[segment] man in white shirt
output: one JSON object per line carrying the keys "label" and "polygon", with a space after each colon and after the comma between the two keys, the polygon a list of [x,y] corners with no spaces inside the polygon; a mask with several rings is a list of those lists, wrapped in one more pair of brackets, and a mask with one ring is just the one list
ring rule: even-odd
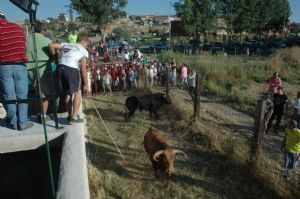
{"label": "man in white shirt", "polygon": [[[58,67],[59,83],[61,90],[66,96],[65,100],[68,112],[68,119],[70,123],[74,122],[76,123],[84,121],[78,115],[78,111],[80,106],[81,96],[81,76],[83,81],[83,88],[85,93],[88,93],[87,67],[88,51],[86,50],[89,40],[87,34],[78,35],[77,43],[53,43],[49,44],[49,50],[52,55],[56,55],[59,50],[58,57]],[[74,95],[74,99],[72,102],[72,95]]]}

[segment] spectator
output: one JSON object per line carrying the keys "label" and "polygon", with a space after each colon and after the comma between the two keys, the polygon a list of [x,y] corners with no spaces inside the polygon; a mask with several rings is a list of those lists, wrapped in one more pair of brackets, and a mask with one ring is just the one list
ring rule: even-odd
{"label": "spectator", "polygon": [[282,81],[280,77],[279,78],[278,72],[274,72],[273,76],[268,79],[269,88],[268,92],[271,94],[273,94],[277,93],[279,85],[280,87],[282,83]]}
{"label": "spectator", "polygon": [[28,90],[27,75],[27,71],[25,63],[27,59],[25,52],[25,43],[26,41],[24,33],[21,27],[16,24],[7,21],[4,14],[0,12],[0,77],[0,81],[2,85],[4,101],[6,105],[8,127],[14,129],[18,129],[22,131],[32,127],[33,123],[28,123],[28,117],[27,113],[28,109],[27,98]]}
{"label": "spectator", "polygon": [[[115,65],[112,65],[111,70],[112,84],[112,89],[115,90],[116,90],[117,87],[118,89],[118,72],[114,66]],[[116,64],[116,68],[118,65],[119,64]]]}
{"label": "spectator", "polygon": [[97,92],[100,92],[101,84],[101,72],[99,67],[97,67],[96,70],[96,81],[97,83],[96,84]]}
{"label": "spectator", "polygon": [[138,88],[138,73],[137,69],[138,71],[137,66],[135,63],[133,71],[134,73],[133,81],[134,85],[134,88]]}
{"label": "spectator", "polygon": [[292,118],[293,118],[297,121],[298,127],[299,129],[300,123],[300,90],[297,94],[297,98],[294,104],[294,112]]}
{"label": "spectator", "polygon": [[153,63],[150,62],[150,65],[148,67],[148,74],[147,74],[149,86],[148,84],[149,89],[150,88],[152,88],[154,80],[154,67]]}
{"label": "spectator", "polygon": [[183,89],[184,85],[187,85],[188,84],[187,79],[188,75],[188,71],[186,66],[187,65],[183,64],[181,70],[181,76],[180,74],[181,82],[181,89]]}
{"label": "spectator", "polygon": [[285,136],[282,143],[282,148],[284,155],[284,176],[286,179],[290,179],[292,175],[291,170],[295,168],[299,160],[300,146],[300,131],[297,127],[297,122],[294,120],[290,120],[286,129],[285,130]]}
{"label": "spectator", "polygon": [[128,81],[129,85],[128,86],[129,90],[131,90],[133,86],[134,78],[134,72],[131,67],[130,69],[129,67],[128,76]]}
{"label": "spectator", "polygon": [[[89,40],[87,34],[79,34],[76,44],[72,43],[53,43],[49,44],[49,49],[51,54],[55,55],[58,50],[60,51],[59,55],[58,66],[59,84],[62,91],[66,96],[65,100],[68,112],[68,116],[67,118],[70,124],[74,122],[74,123],[83,122],[83,119],[79,118],[78,111],[80,106],[81,98],[81,78],[82,76],[83,82],[83,88],[85,93],[87,93],[89,89],[88,87],[87,74],[87,69],[88,51],[86,50]],[[80,70],[78,67],[78,63],[80,63]],[[74,100],[71,99],[74,94]],[[80,74],[79,69],[81,72],[81,77]]]}
{"label": "spectator", "polygon": [[176,82],[177,74],[176,75],[177,68],[175,59],[173,59],[173,61],[171,63],[171,83],[174,88],[176,86]]}
{"label": "spectator", "polygon": [[125,71],[125,69],[122,69],[120,76],[119,80],[120,78],[122,88],[120,88],[124,91],[126,91],[126,81],[127,77]]}
{"label": "spectator", "polygon": [[194,69],[193,72],[189,75],[189,79],[190,83],[189,93],[193,101],[195,101],[196,93],[196,75],[197,75]]}
{"label": "spectator", "polygon": [[263,134],[265,134],[266,133],[269,121],[273,113],[274,107],[274,105],[271,99],[271,94],[269,93],[264,93],[262,97],[263,100],[266,100],[266,111],[264,117],[264,129]]}
{"label": "spectator", "polygon": [[108,69],[109,68],[105,68],[103,77],[102,81],[103,93],[105,96],[106,92],[106,87],[108,91],[109,89],[109,95],[111,95],[112,91],[111,87],[112,81],[111,75],[109,74]]}
{"label": "spectator", "polygon": [[[43,113],[39,113],[38,120],[41,124],[42,118],[41,114],[44,114],[45,121],[49,121],[51,116],[47,115],[48,107],[49,103],[48,98],[55,95],[54,90],[55,85],[54,79],[52,73],[52,64],[49,60],[48,45],[52,43],[50,39],[44,36],[45,32],[44,27],[42,23],[38,21],[35,26],[35,33],[37,52],[37,59],[39,60],[38,64],[40,79],[41,92],[43,100]],[[27,40],[26,45],[26,53],[30,62],[27,65],[28,72],[28,76],[35,90],[37,95],[39,95],[38,88],[36,69],[35,60],[35,55],[33,43],[32,39],[32,35],[28,35],[26,39]]]}
{"label": "spectator", "polygon": [[125,51],[124,55],[123,56],[123,60],[125,61],[129,61],[129,59],[130,55],[128,51]]}
{"label": "spectator", "polygon": [[288,107],[288,100],[287,96],[283,93],[283,90],[281,86],[279,86],[278,89],[278,93],[275,93],[273,96],[273,98],[274,110],[270,119],[268,123],[267,129],[267,133],[270,128],[271,128],[272,124],[272,123],[276,116],[276,123],[274,129],[274,134],[278,134],[279,133],[278,130],[281,120],[284,110],[284,106],[287,113]]}
{"label": "spectator", "polygon": [[69,36],[68,37],[68,42],[71,43],[77,43],[78,36],[77,35],[75,31],[76,30],[72,30]]}
{"label": "spectator", "polygon": [[87,76],[88,88],[88,92],[87,93],[89,97],[92,93],[92,82],[91,69],[89,66],[87,69]]}

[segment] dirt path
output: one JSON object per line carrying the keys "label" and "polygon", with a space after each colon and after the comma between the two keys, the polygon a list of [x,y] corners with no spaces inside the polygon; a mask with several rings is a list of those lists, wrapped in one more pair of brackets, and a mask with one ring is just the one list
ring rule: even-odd
{"label": "dirt path", "polygon": [[[231,130],[253,134],[254,119],[250,116],[244,113],[238,111],[224,104],[221,100],[215,99],[210,99],[204,96],[201,96],[200,107],[200,118],[216,123],[226,128],[230,128]],[[184,100],[185,105],[187,109],[193,112],[193,102],[190,97],[188,91],[176,88],[172,88],[170,91],[170,95],[175,95],[180,98]],[[155,90],[162,90],[156,88]]]}
{"label": "dirt path", "polygon": [[[200,118],[213,123],[220,126],[228,129],[233,132],[237,134],[241,134],[251,139],[254,129],[254,118],[246,114],[236,110],[230,107],[223,102],[219,99],[215,99],[201,96],[200,103]],[[282,153],[280,150],[281,143],[283,139],[284,132],[280,132],[279,137],[272,134],[268,134],[264,136],[264,143],[263,147],[266,153],[267,152],[271,159],[275,159],[282,158]],[[179,97],[184,100],[185,107],[193,113],[193,102],[190,97],[188,91],[176,88],[172,88],[170,91],[170,94]],[[157,88],[154,90],[159,91],[157,90],[163,91]]]}

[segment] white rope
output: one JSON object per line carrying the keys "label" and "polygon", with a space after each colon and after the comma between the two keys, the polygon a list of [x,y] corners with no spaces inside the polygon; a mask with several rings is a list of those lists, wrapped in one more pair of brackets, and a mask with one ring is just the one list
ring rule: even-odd
{"label": "white rope", "polygon": [[86,98],[90,99],[91,102],[98,115],[102,122],[108,134],[112,140],[116,148],[123,160],[125,160],[125,159],[117,145],[110,132],[101,116],[91,97],[90,96]]}

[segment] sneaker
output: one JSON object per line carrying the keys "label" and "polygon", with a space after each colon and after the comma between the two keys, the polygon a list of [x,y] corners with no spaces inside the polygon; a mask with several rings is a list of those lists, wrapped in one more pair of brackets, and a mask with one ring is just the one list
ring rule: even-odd
{"label": "sneaker", "polygon": [[[45,118],[45,122],[52,120],[51,119],[51,117],[47,114],[43,117]],[[38,115],[38,122],[41,123],[42,123],[42,115]]]}
{"label": "sneaker", "polygon": [[19,128],[20,131],[24,131],[32,127],[33,127],[33,123],[28,123],[28,125],[27,126],[23,128]]}
{"label": "sneaker", "polygon": [[80,118],[78,114],[77,118],[71,118],[71,120],[69,122],[70,124],[75,123],[80,123],[84,122],[84,119]]}

